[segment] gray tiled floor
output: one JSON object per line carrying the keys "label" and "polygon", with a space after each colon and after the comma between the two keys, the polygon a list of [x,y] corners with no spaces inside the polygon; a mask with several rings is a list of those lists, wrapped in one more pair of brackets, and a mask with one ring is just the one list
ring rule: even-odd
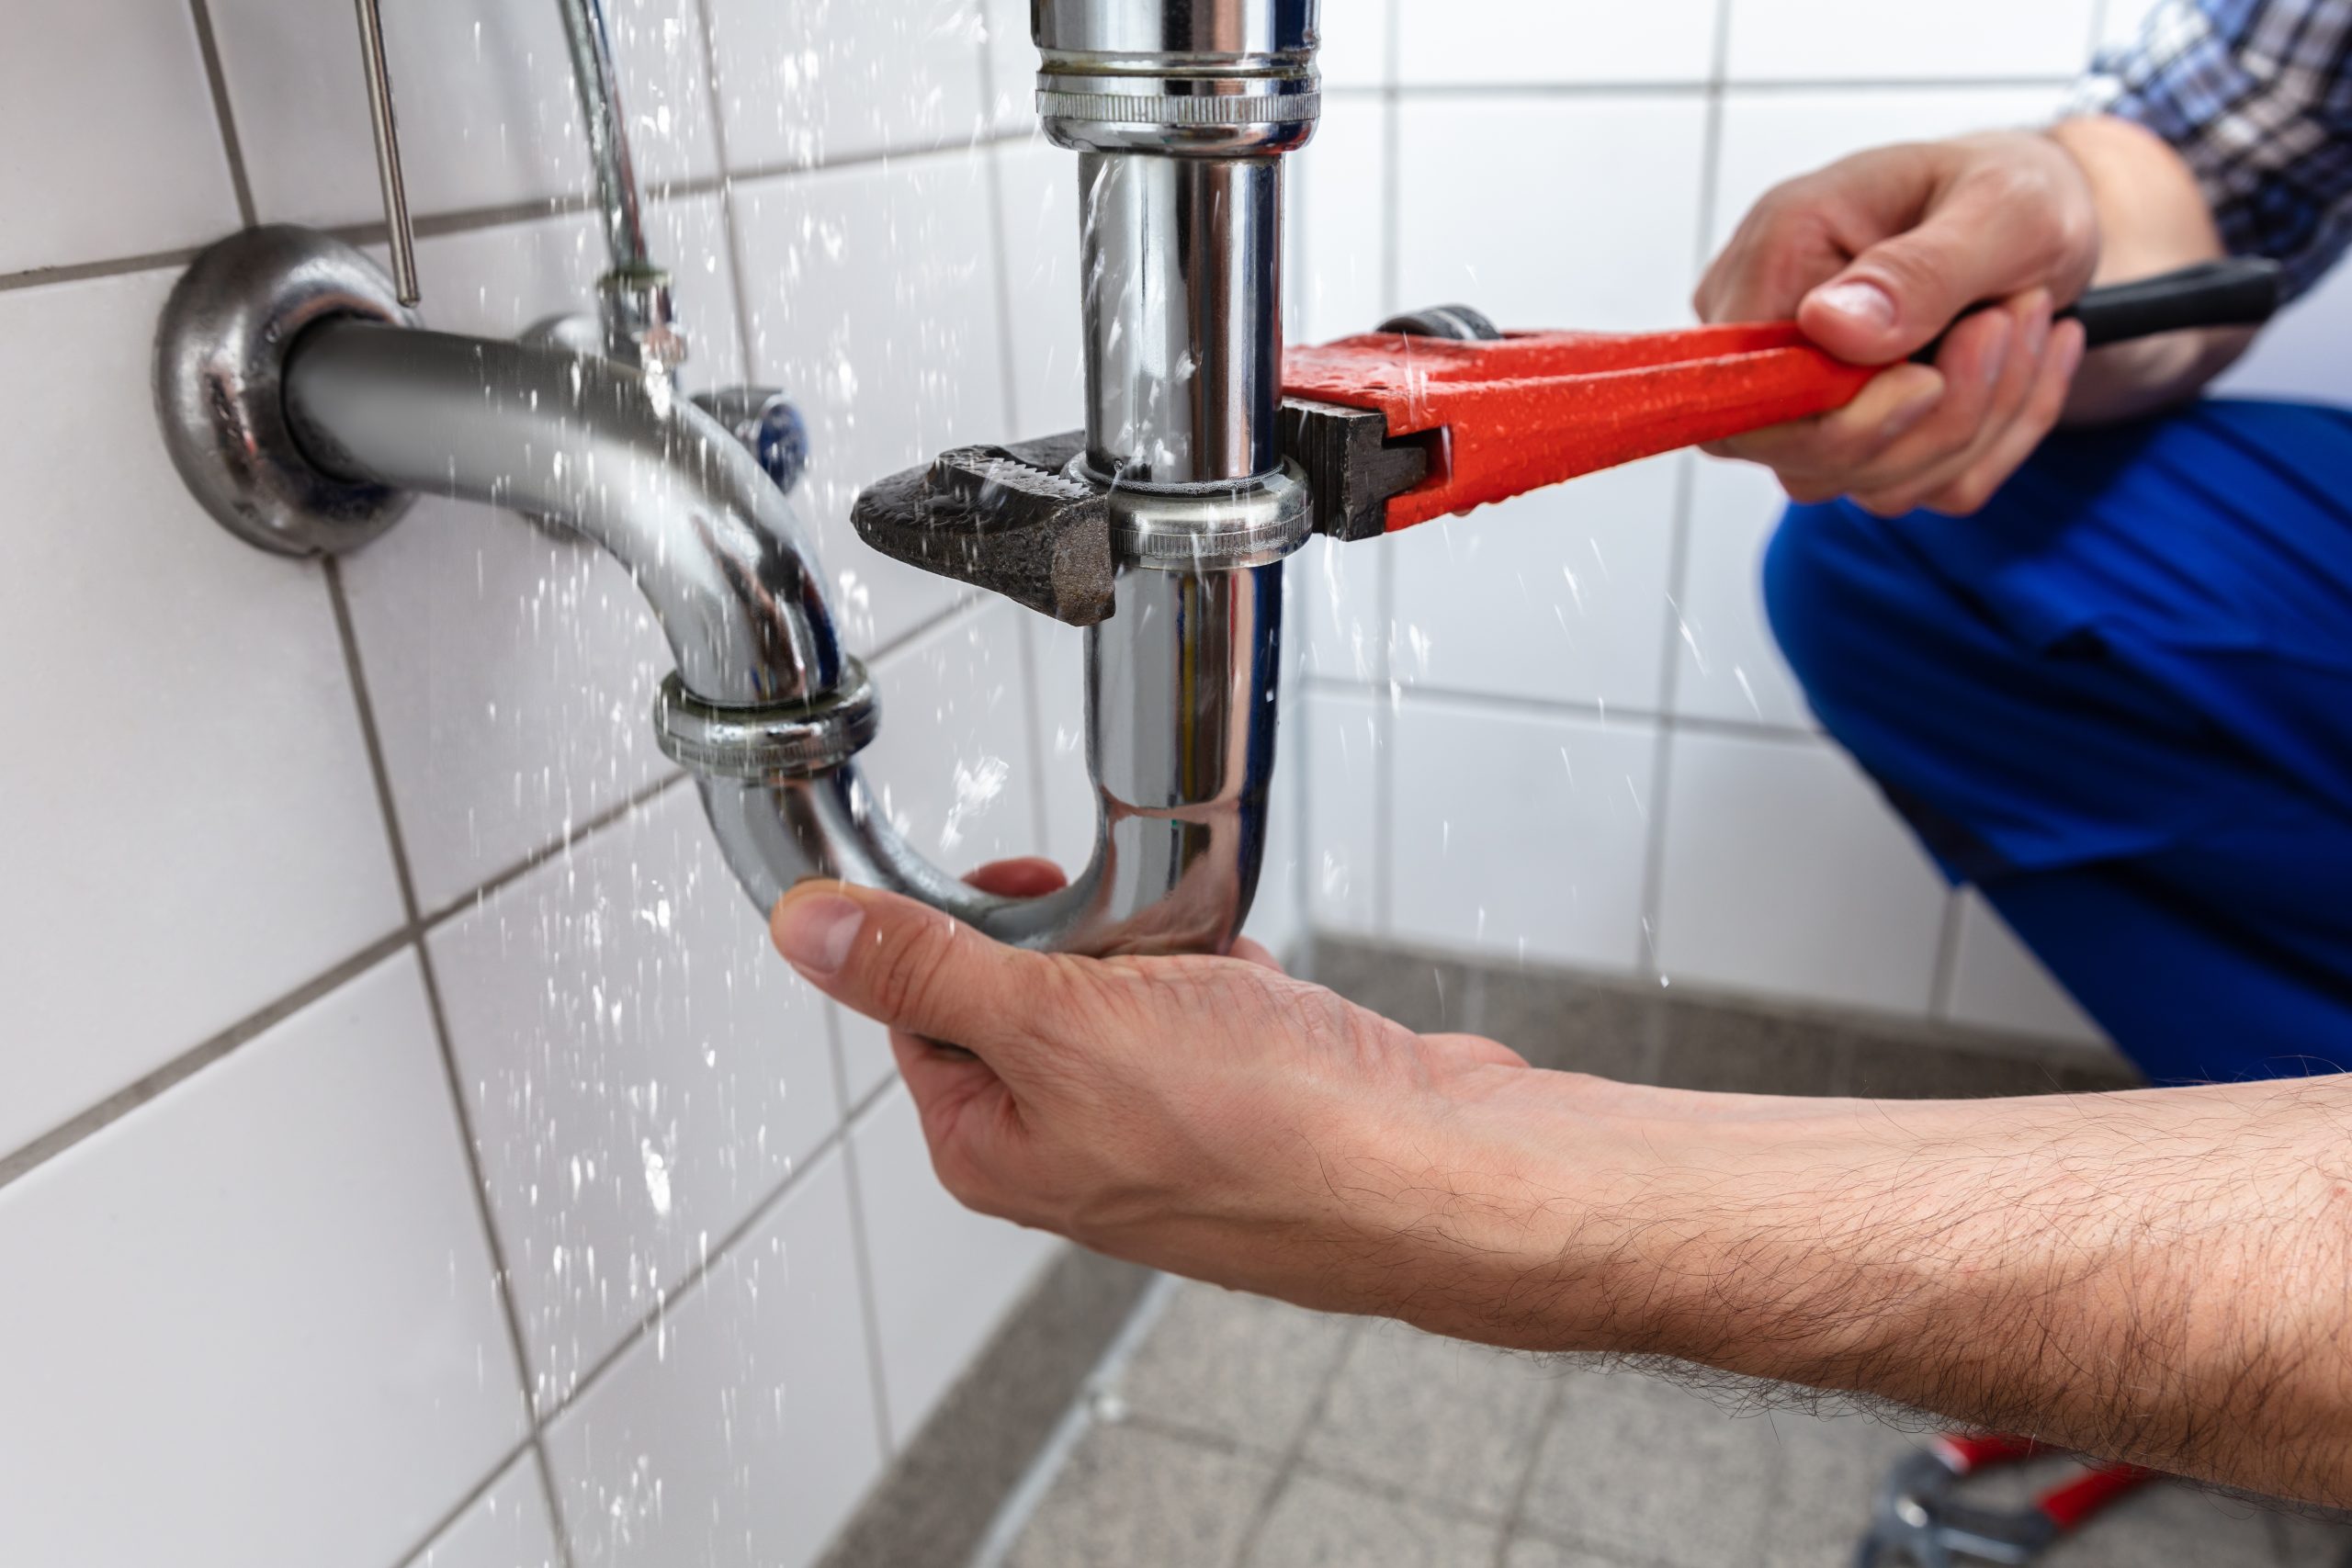
{"label": "gray tiled floor", "polygon": [[[1446,1343],[1393,1325],[1319,1318],[1203,1286],[1183,1284],[1117,1387],[1127,1413],[1097,1424],[1080,1443],[1009,1558],[1009,1568],[1846,1568],[1878,1477],[1920,1439],[1860,1415],[1821,1416],[1794,1409],[1737,1412],[1662,1377]],[[2050,1568],[2341,1568],[2352,1534],[2174,1484],[2135,1495],[2041,1560]],[[2065,1471],[2055,1461],[2005,1488],[2010,1496]]]}
{"label": "gray tiled floor", "polygon": [[[1323,1316],[1185,1283],[1126,1365],[1109,1407],[1125,1415],[1093,1425],[1053,1481],[1008,1561],[1011,1568],[1834,1568],[1849,1563],[1877,1480],[1920,1439],[1863,1416],[1731,1409],[1655,1375],[1496,1352],[1435,1339],[1396,1325]],[[2029,1044],[1849,1019],[1778,1016],[1602,983],[1333,946],[1318,955],[1318,979],[1416,1028],[1478,1031],[1511,1043],[1540,1066],[1748,1092],[1979,1095],[2123,1087],[2129,1074],[2092,1056],[2043,1055]],[[2166,1483],[2135,1494],[2041,1560],[2048,1568],[2352,1568],[2352,1532]],[[2063,1461],[2051,1472],[2003,1479],[2019,1499]]]}

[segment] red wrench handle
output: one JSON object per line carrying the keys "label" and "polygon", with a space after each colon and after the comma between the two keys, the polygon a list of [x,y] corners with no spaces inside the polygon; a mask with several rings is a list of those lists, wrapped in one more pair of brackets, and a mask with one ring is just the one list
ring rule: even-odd
{"label": "red wrench handle", "polygon": [[2043,1495],[2036,1505],[2062,1532],[2071,1531],[2093,1515],[2154,1478],[2156,1473],[2132,1465],[2105,1464],[2089,1469],[2075,1479]]}

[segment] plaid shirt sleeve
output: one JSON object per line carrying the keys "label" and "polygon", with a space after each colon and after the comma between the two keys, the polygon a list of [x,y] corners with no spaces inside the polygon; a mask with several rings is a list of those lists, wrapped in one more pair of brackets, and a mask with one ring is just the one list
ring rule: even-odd
{"label": "plaid shirt sleeve", "polygon": [[2135,121],[2163,138],[2181,154],[2199,181],[2230,252],[2273,256],[2285,265],[2290,294],[2307,288],[2352,244],[2352,0],[2161,0],[2132,43],[2101,52],[2075,91],[2073,112],[2110,114]]}

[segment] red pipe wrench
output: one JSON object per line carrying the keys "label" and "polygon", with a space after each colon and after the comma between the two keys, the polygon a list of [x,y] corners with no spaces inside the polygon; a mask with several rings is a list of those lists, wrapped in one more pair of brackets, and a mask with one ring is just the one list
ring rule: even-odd
{"label": "red pipe wrench", "polygon": [[[1478,312],[1456,305],[1393,319],[1378,332],[1287,353],[1284,370],[1284,450],[1305,468],[1316,499],[1316,529],[1346,539],[1371,537],[1623,463],[1834,410],[1850,401],[1882,367],[1849,366],[1809,344],[1793,322],[1713,325],[1657,333],[1497,333]],[[2262,258],[2237,258],[2089,292],[2064,313],[2083,321],[2090,346],[2183,328],[2260,324],[2278,306],[2279,267]]]}

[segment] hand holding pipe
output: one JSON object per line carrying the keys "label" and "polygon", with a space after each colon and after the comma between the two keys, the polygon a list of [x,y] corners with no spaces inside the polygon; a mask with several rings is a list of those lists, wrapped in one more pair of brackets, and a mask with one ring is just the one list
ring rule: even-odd
{"label": "hand holding pipe", "polygon": [[[1317,529],[1346,539],[1372,536],[1683,446],[1716,441],[1844,407],[1885,367],[1848,365],[1809,343],[1793,322],[1734,323],[1644,334],[1555,333],[1498,333],[1476,311],[1445,306],[1389,323],[1393,329],[1290,352],[1284,362],[1288,449],[1318,487]],[[2235,258],[2091,291],[2059,315],[2082,320],[2090,347],[2179,329],[2261,324],[2278,306],[2279,266],[2263,258]]]}

